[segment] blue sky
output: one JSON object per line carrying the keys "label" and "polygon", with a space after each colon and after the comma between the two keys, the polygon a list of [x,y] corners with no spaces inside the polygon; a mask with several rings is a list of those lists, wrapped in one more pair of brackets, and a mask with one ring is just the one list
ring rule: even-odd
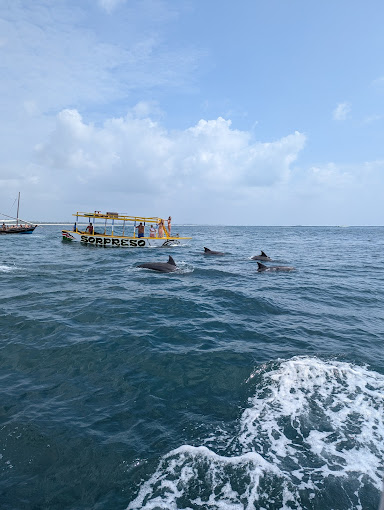
{"label": "blue sky", "polygon": [[76,210],[115,210],[134,215],[173,216],[175,223],[282,225],[383,225],[381,205],[384,185],[383,129],[384,125],[383,3],[376,1],[365,3],[355,1],[319,2],[298,1],[161,0],[1,0],[0,7],[0,211],[10,215],[18,190],[22,193],[22,216],[36,220],[69,220]]}

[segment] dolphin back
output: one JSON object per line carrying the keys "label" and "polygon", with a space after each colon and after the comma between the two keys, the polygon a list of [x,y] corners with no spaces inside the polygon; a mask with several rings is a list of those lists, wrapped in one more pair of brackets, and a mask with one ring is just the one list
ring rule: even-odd
{"label": "dolphin back", "polygon": [[170,255],[168,261],[169,262],[147,262],[139,265],[138,267],[141,268],[151,269],[157,271],[166,273],[175,271],[177,268],[177,266],[174,260]]}
{"label": "dolphin back", "polygon": [[224,255],[224,253],[219,251],[215,251],[208,248],[204,247],[204,254],[209,255]]}
{"label": "dolphin back", "polygon": [[171,257],[173,256],[169,256],[168,264],[176,266],[176,264],[173,258]]}
{"label": "dolphin back", "polygon": [[259,262],[257,262],[258,266],[258,270],[267,269],[267,266]]}

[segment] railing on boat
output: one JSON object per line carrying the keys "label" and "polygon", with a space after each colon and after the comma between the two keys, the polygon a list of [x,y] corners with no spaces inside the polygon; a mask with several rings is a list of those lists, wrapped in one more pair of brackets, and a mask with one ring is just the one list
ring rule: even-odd
{"label": "railing on boat", "polygon": [[84,212],[80,212],[80,211],[72,215],[76,216],[76,220],[74,232],[79,232],[77,226],[78,218],[86,218],[90,221],[93,218],[93,231],[95,226],[94,224],[96,219],[105,219],[105,230],[104,234],[98,234],[101,235],[106,235],[107,220],[112,220],[112,236],[114,236],[114,222],[115,220],[123,222],[123,226],[122,235],[117,237],[124,237],[125,227],[126,222],[133,223],[134,225],[133,238],[136,238],[136,223],[144,223],[144,227],[146,223],[159,225],[161,222],[163,227],[164,235],[163,237],[168,238],[170,237],[167,227],[165,225],[165,220],[161,218],[157,217],[151,217],[131,216],[124,213],[110,212],[103,213],[99,211],[94,211],[93,213]]}

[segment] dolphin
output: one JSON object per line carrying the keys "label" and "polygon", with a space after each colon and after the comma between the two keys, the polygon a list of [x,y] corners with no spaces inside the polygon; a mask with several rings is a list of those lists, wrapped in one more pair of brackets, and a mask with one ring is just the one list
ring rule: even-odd
{"label": "dolphin", "polygon": [[263,272],[282,271],[291,271],[295,269],[294,267],[284,266],[267,266],[257,261],[258,267],[257,271],[259,272]]}
{"label": "dolphin", "polygon": [[146,268],[165,273],[173,272],[177,270],[178,268],[174,260],[170,255],[167,263],[157,262],[149,263],[151,262],[144,263],[139,265],[138,267],[141,268]]}
{"label": "dolphin", "polygon": [[207,255],[225,255],[225,253],[224,252],[214,251],[209,249],[205,247],[204,248],[204,254]]}
{"label": "dolphin", "polygon": [[272,261],[272,259],[268,256],[264,253],[266,252],[261,251],[261,253],[262,254],[251,257],[252,260],[268,261]]}

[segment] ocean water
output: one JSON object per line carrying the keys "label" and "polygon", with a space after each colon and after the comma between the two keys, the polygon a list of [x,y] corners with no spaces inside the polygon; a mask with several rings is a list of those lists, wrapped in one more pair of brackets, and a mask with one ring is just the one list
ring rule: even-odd
{"label": "ocean water", "polygon": [[[152,249],[99,248],[61,241],[60,226],[41,226],[30,236],[0,236],[0,384],[0,506],[1,510],[170,509],[365,509],[378,509],[384,471],[384,228],[175,226],[174,231],[194,237],[188,247]],[[257,273],[257,263],[249,259],[262,249],[280,265],[295,266],[295,272]],[[180,269],[174,274],[160,274],[136,267],[140,262],[166,261],[171,253]],[[226,252],[223,257],[203,256],[203,246]]]}

